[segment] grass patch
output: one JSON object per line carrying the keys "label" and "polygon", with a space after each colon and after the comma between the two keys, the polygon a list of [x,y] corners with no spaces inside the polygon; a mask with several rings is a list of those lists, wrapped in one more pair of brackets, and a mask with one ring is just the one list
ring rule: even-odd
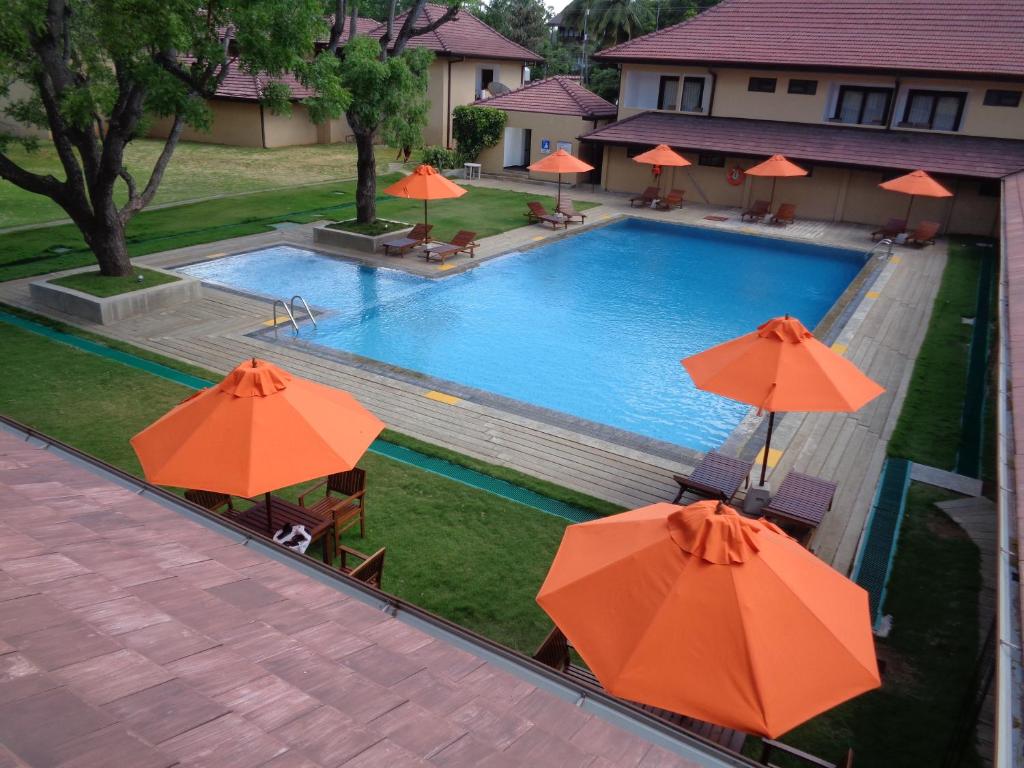
{"label": "grass patch", "polygon": [[[894,616],[894,630],[888,638],[877,640],[879,657],[888,663],[882,688],[839,706],[783,736],[781,741],[831,761],[838,761],[852,746],[856,765],[904,768],[941,765],[957,722],[963,698],[971,685],[978,645],[978,594],[980,587],[980,557],[977,547],[951,519],[932,505],[953,495],[930,486],[915,483],[911,486],[884,612]],[[972,746],[962,766],[967,768],[981,764]],[[759,753],[759,740],[750,740],[748,751],[752,756]],[[805,766],[779,759],[780,766]]]}
{"label": "grass patch", "polygon": [[338,222],[327,225],[327,228],[371,236],[379,235],[398,230],[407,228],[409,224],[380,219],[370,223],[359,223],[356,219],[351,219],[346,221]]}
{"label": "grass patch", "polygon": [[102,276],[98,270],[68,275],[50,280],[47,282],[81,291],[97,297],[108,297],[178,281],[176,276],[140,267],[134,267],[132,274],[128,276],[118,277]]}
{"label": "grass patch", "polygon": [[[130,221],[127,229],[128,251],[132,257],[271,230],[273,224],[288,221],[300,223],[351,216],[355,211],[355,182],[346,182],[259,193],[143,212]],[[437,201],[431,207],[434,239],[449,240],[459,229],[472,229],[482,238],[525,225],[524,213],[528,200],[538,200],[550,207],[555,203],[553,197],[480,187],[467,187],[467,194],[458,199]],[[96,263],[94,257],[74,225],[62,225],[0,235],[0,281],[32,276]],[[381,196],[377,208],[379,217],[401,221],[416,221],[422,214],[422,202],[414,200]],[[397,175],[378,177],[379,188],[396,179]],[[582,209],[596,205],[577,201],[577,208]]]}
{"label": "grass patch", "polygon": [[961,317],[974,317],[977,310],[978,281],[982,264],[982,250],[973,245],[976,238],[951,240],[948,261],[934,305],[927,333],[915,364],[905,402],[888,447],[889,455],[948,470],[954,470],[961,434],[961,421],[967,381],[968,351],[973,327],[963,323]]}

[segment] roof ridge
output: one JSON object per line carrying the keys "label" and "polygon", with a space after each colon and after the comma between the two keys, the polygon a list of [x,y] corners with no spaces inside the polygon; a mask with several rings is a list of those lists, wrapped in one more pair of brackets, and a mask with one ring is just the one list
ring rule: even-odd
{"label": "roof ridge", "polygon": [[[590,113],[590,109],[579,97],[574,88],[571,87],[559,77],[558,83],[562,88],[584,113],[586,114]],[[587,90],[581,83],[578,84],[580,89]]]}

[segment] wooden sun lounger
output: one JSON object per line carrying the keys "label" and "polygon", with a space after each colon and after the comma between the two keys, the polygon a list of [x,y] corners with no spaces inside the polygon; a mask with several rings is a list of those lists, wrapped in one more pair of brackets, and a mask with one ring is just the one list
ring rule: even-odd
{"label": "wooden sun lounger", "polygon": [[877,240],[887,238],[894,238],[906,230],[907,222],[905,219],[895,218],[890,218],[887,222],[878,229],[871,233],[872,240]]}
{"label": "wooden sun lounger", "polygon": [[752,463],[728,456],[711,450],[706,454],[690,476],[675,475],[674,480],[679,484],[679,491],[671,503],[678,504],[685,493],[689,493],[708,498],[719,499],[727,503],[731,501],[742,486],[747,482]]}
{"label": "wooden sun lounger", "polygon": [[923,247],[935,243],[935,238],[940,228],[940,223],[929,221],[921,221],[917,225],[913,232],[909,233],[906,242],[919,247]]}
{"label": "wooden sun lounger", "polygon": [[382,243],[384,249],[385,255],[395,255],[402,256],[409,250],[423,243],[428,237],[433,225],[429,225],[417,224],[408,235],[404,237],[386,241]]}
{"label": "wooden sun lounger", "polygon": [[758,222],[764,219],[765,216],[768,215],[770,206],[769,201],[761,200],[756,200],[751,207],[744,211],[741,215],[741,222],[748,219],[752,222]]}
{"label": "wooden sun lounger", "polygon": [[630,199],[631,207],[638,203],[641,206],[650,206],[654,201],[660,197],[659,187],[649,186],[640,194]]}
{"label": "wooden sun lounger", "polygon": [[761,511],[763,516],[776,524],[805,544],[810,535],[821,523],[825,514],[830,510],[837,487],[835,483],[791,470],[785,478],[769,502]]}
{"label": "wooden sun lounger", "polygon": [[659,210],[669,210],[673,208],[682,208],[685,195],[685,190],[671,189],[664,198],[659,199],[658,206]]}
{"label": "wooden sun lounger", "polygon": [[552,225],[553,229],[557,229],[560,226],[566,229],[568,228],[569,218],[563,215],[550,214],[540,202],[534,201],[527,202],[528,210],[527,214],[529,223],[547,223]]}
{"label": "wooden sun lounger", "polygon": [[[599,681],[588,669],[572,664],[568,640],[558,627],[554,627],[533,656],[534,659],[548,667],[558,670],[574,681],[599,691],[604,690]],[[634,702],[630,702],[641,709],[659,718],[676,729],[696,734],[735,752],[740,752],[747,735],[738,731],[702,721],[663,709]]]}
{"label": "wooden sun lounger", "polygon": [[795,219],[796,206],[793,204],[785,203],[780,205],[776,213],[771,219],[771,224],[786,225],[791,224]]}
{"label": "wooden sun lounger", "polygon": [[557,207],[557,212],[562,214],[567,217],[569,223],[577,223],[572,220],[579,219],[578,223],[585,223],[586,215],[576,210],[572,199],[567,198],[562,201],[561,205]]}

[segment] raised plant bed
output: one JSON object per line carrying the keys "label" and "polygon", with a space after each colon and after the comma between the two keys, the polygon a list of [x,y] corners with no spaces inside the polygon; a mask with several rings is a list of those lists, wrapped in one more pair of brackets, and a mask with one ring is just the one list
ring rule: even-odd
{"label": "raised plant bed", "polygon": [[[34,281],[29,284],[31,299],[39,305],[99,324],[110,324],[133,316],[145,314],[155,310],[181,304],[201,298],[202,294],[202,283],[194,278],[165,270],[149,267],[145,271],[167,276],[171,281],[148,287],[142,287],[107,296],[100,296],[52,282],[53,277]],[[96,271],[95,266],[62,272],[60,277]]]}
{"label": "raised plant bed", "polygon": [[388,222],[397,225],[396,229],[377,235],[368,235],[340,228],[336,225],[320,225],[314,227],[314,242],[342,249],[355,250],[368,253],[376,253],[385,241],[402,237],[409,233],[412,229],[412,225],[399,222]]}

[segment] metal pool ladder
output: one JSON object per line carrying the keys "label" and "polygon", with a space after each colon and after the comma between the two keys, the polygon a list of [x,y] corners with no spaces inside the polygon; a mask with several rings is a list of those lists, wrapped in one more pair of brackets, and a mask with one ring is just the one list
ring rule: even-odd
{"label": "metal pool ladder", "polygon": [[875,252],[875,251],[884,246],[887,250],[886,257],[891,257],[893,254],[894,240],[889,238],[883,238],[871,247],[865,254],[867,261]]}
{"label": "metal pool ladder", "polygon": [[284,313],[297,333],[300,330],[295,317],[295,303],[297,299],[300,302],[313,326],[317,328],[317,323],[312,312],[304,298],[299,295],[294,295],[287,305],[283,299],[275,299],[273,303],[273,327],[277,327],[278,323],[277,306],[280,305]]}

